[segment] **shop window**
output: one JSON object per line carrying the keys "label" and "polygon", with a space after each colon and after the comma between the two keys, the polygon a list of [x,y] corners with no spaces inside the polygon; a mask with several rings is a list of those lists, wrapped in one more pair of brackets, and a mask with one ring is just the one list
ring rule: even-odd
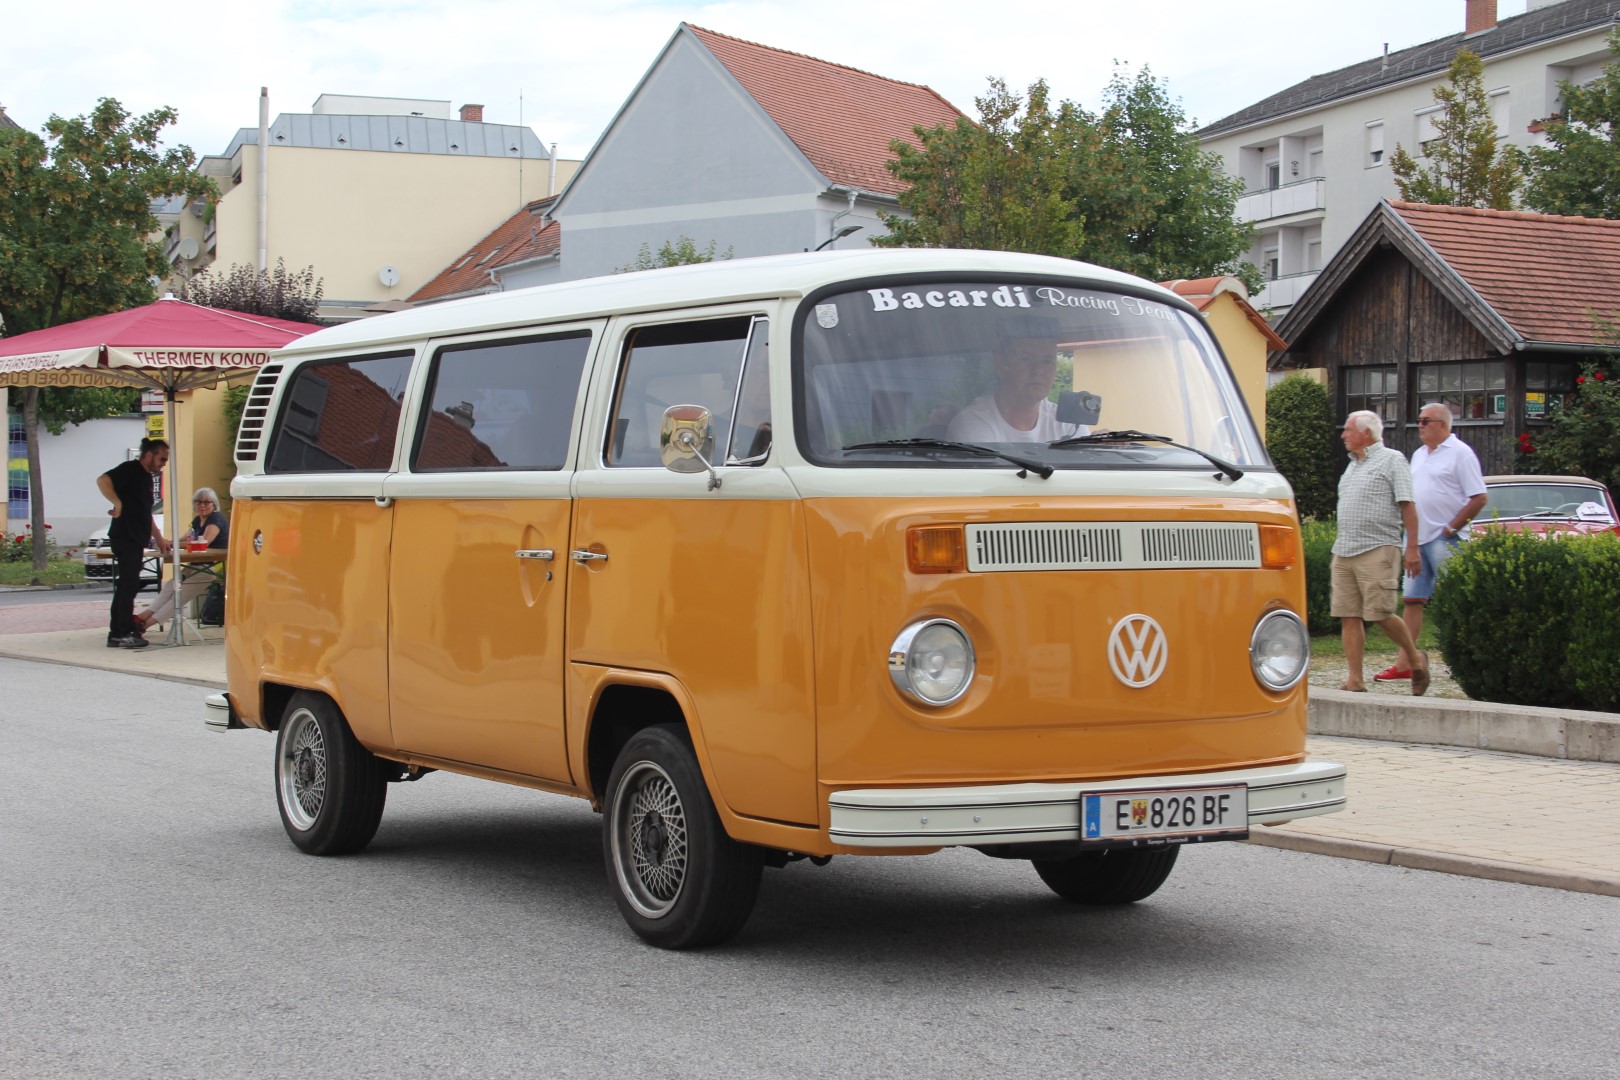
{"label": "shop window", "polygon": [[1415,371],[1418,407],[1432,403],[1442,403],[1448,406],[1455,422],[1502,420],[1505,414],[1505,365],[1503,361],[1469,361],[1460,363],[1428,364],[1417,366]]}
{"label": "shop window", "polygon": [[1376,413],[1387,423],[1393,423],[1397,417],[1399,395],[1398,374],[1395,365],[1372,367],[1346,367],[1343,371],[1347,412],[1366,410]]}
{"label": "shop window", "polygon": [[1550,362],[1532,361],[1525,364],[1525,388],[1524,399],[1525,417],[1529,420],[1548,420],[1567,404],[1575,389],[1576,366],[1574,362]]}

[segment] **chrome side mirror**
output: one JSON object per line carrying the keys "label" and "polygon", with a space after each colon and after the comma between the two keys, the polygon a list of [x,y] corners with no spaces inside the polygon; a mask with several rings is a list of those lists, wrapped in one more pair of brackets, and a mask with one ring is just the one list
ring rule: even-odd
{"label": "chrome side mirror", "polygon": [[702,406],[685,404],[670,406],[664,411],[660,437],[660,457],[665,468],[676,473],[691,474],[707,471],[709,475],[708,489],[713,490],[721,486],[721,479],[710,462],[714,452],[714,439],[710,411]]}

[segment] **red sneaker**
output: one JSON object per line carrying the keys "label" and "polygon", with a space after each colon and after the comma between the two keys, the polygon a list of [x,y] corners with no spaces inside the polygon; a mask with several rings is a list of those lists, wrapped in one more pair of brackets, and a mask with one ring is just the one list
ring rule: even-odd
{"label": "red sneaker", "polygon": [[1411,669],[1402,669],[1393,665],[1374,676],[1375,681],[1381,682],[1407,680],[1411,679],[1412,675]]}

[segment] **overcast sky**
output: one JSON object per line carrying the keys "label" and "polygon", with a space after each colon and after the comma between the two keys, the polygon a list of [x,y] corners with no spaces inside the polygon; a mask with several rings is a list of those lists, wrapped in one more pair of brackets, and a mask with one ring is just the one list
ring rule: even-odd
{"label": "overcast sky", "polygon": [[[1261,4],[1248,0],[1067,0],[1015,5],[1004,0],[867,3],[743,2],[702,4],[655,0],[360,0],[332,5],[301,0],[161,6],[118,0],[81,0],[64,8],[38,2],[8,4],[0,22],[0,102],[17,123],[37,131],[51,114],[80,115],[109,95],[137,114],[167,104],[180,112],[165,144],[188,144],[198,155],[223,152],[237,128],[256,126],[259,87],[269,87],[271,113],[306,112],[321,93],[424,98],[485,105],[485,121],[528,124],[564,158],[582,158],[681,22],[929,87],[970,115],[989,75],[1005,78],[1017,90],[1044,76],[1056,97],[1096,107],[1115,60],[1162,77],[1192,120],[1209,123],[1302,79],[1422,42],[1462,30],[1466,0],[1370,0]],[[1499,18],[1524,13],[1527,0],[1499,0]]]}

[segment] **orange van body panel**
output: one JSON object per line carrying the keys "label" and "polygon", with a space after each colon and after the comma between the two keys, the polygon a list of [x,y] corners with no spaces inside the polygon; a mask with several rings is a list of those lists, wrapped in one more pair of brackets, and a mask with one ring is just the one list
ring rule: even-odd
{"label": "orange van body panel", "polygon": [[[390,657],[392,730],[399,749],[447,760],[477,764],[566,784],[571,783],[564,740],[563,634],[570,499],[515,499],[397,499],[391,563]],[[517,558],[517,550],[553,549],[552,561]]]}
{"label": "orange van body panel", "polygon": [[[1014,503],[1003,500],[821,499],[806,501],[814,605],[821,803],[833,789],[873,785],[1033,782],[1169,774],[1302,761],[1307,724],[1304,683],[1281,695],[1263,690],[1254,677],[1247,651],[1258,617],[1278,607],[1304,613],[1304,569],[1179,569],[913,574],[906,567],[906,529],[918,525],[985,522],[1130,521],[1245,521],[1296,526],[1290,504],[1270,501],[1179,502],[1169,507],[1164,500],[1079,497]],[[976,650],[977,674],[963,699],[942,708],[926,708],[902,696],[890,681],[885,659],[896,634],[917,619],[938,616],[964,626]],[[1132,613],[1148,614],[1162,625],[1171,649],[1164,676],[1147,688],[1130,688],[1115,677],[1108,663],[1108,635],[1119,620]]]}
{"label": "orange van body panel", "polygon": [[711,786],[718,801],[738,816],[811,825],[819,821],[809,579],[802,504],[795,500],[726,499],[718,492],[711,499],[581,498],[575,502],[574,546],[607,554],[605,561],[569,565],[568,657],[571,663],[666,673],[687,690],[690,725],[702,734]]}
{"label": "orange van body panel", "polygon": [[[388,710],[388,570],[393,512],[369,499],[276,499],[237,499],[232,508],[232,539],[227,558],[230,633],[225,637],[228,685],[259,690],[268,682],[324,691],[337,703],[362,745],[382,754],[394,748]],[[263,716],[262,697],[243,697],[236,700],[239,716],[250,726],[267,728],[280,718]]]}

